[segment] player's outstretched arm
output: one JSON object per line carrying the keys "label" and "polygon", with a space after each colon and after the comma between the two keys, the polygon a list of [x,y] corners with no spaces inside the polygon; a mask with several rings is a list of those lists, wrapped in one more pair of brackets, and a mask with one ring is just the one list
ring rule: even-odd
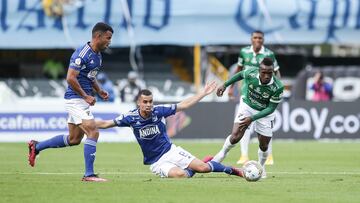
{"label": "player's outstretched arm", "polygon": [[97,120],[95,121],[97,128],[101,129],[105,129],[113,127],[117,126],[116,125],[114,121],[115,120]]}
{"label": "player's outstretched arm", "polygon": [[210,94],[216,89],[217,85],[215,81],[211,81],[213,82],[207,82],[203,90],[201,91],[197,94],[184,100],[177,104],[177,112],[180,111],[184,110],[192,106],[201,100],[201,99]]}
{"label": "player's outstretched arm", "polygon": [[228,86],[229,86],[238,81],[243,79],[243,71],[241,71],[237,73],[232,77],[228,80],[221,86],[217,89],[217,96],[221,97]]}
{"label": "player's outstretched arm", "polygon": [[[228,95],[231,100],[235,100],[234,95],[235,83],[231,84],[228,90]],[[235,74],[241,71],[242,71],[243,67],[244,66],[237,65],[237,70],[236,68]]]}

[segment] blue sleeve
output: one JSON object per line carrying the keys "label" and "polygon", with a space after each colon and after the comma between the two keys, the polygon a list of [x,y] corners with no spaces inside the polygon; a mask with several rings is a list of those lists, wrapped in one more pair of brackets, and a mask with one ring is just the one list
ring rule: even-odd
{"label": "blue sleeve", "polygon": [[84,59],[80,57],[77,51],[75,51],[72,55],[70,59],[70,63],[69,68],[75,69],[76,71],[80,71],[82,67],[83,67],[85,63]]}
{"label": "blue sleeve", "polygon": [[165,118],[169,116],[174,115],[176,112],[176,108],[177,108],[176,104],[168,104],[164,105],[159,105],[155,107],[156,109],[157,112],[158,110],[158,115],[162,117],[166,117]]}
{"label": "blue sleeve", "polygon": [[116,118],[114,120],[114,124],[115,122],[116,126],[121,127],[128,127],[132,126],[130,124],[130,117],[123,114],[121,114]]}
{"label": "blue sleeve", "polygon": [[332,87],[331,84],[327,83],[325,83],[324,86],[325,86],[325,90],[328,92],[331,92],[332,91]]}

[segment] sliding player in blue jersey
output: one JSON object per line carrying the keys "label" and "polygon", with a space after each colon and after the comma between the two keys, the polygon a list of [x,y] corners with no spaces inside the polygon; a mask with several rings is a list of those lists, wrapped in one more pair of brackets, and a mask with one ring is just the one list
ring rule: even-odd
{"label": "sliding player in blue jersey", "polygon": [[97,84],[96,76],[102,65],[102,60],[101,51],[103,51],[110,45],[112,37],[113,31],[112,27],[104,23],[97,23],[92,30],[92,40],[79,48],[73,53],[71,57],[66,79],[68,83],[68,87],[64,97],[65,99],[65,107],[68,114],[68,121],[69,135],[59,135],[44,141],[39,142],[32,140],[28,143],[29,151],[28,160],[30,165],[34,168],[36,157],[41,151],[50,148],[59,148],[81,144],[80,143],[85,133],[87,136],[84,145],[85,173],[82,181],[93,181],[97,182],[102,181],[106,181],[106,179],[100,178],[94,173],[94,165],[96,149],[96,146],[99,135],[98,129],[96,127],[94,118],[89,107],[94,105],[96,101],[95,97],[92,95],[93,89],[97,92],[102,99],[107,100],[109,95]]}
{"label": "sliding player in blue jersey", "polygon": [[138,108],[121,115],[113,120],[108,120],[96,121],[97,128],[109,128],[117,126],[120,127],[131,127],[136,138],[141,148],[144,158],[144,165],[150,165],[150,170],[161,177],[181,178],[182,177],[191,177],[197,172],[201,173],[216,172],[223,172],[232,175],[243,176],[242,170],[237,168],[229,167],[213,161],[206,163],[198,159],[182,148],[171,143],[171,142],[166,132],[166,127],[165,118],[190,107],[198,102],[204,97],[213,92],[216,88],[216,83],[212,82],[207,84],[201,92],[177,104],[161,105],[153,106],[153,94],[148,90],[141,90],[138,95],[137,99]]}

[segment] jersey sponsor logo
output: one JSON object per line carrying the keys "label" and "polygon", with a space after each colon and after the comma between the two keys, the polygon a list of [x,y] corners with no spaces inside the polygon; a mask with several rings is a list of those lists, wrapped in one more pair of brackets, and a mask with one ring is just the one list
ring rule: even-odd
{"label": "jersey sponsor logo", "polygon": [[145,139],[153,139],[155,136],[160,134],[160,131],[158,126],[156,125],[148,125],[144,127],[139,130],[139,134],[140,138]]}
{"label": "jersey sponsor logo", "polygon": [[97,74],[99,69],[97,68],[96,68],[92,70],[88,73],[87,77],[92,80],[95,79],[95,78]]}
{"label": "jersey sponsor logo", "polygon": [[270,95],[266,92],[263,92],[262,95],[262,97],[267,99],[267,97],[268,99]]}
{"label": "jersey sponsor logo", "polygon": [[267,104],[261,103],[257,100],[251,97],[249,97],[247,98],[251,101],[250,102],[259,107],[264,109],[265,108],[267,107]]}

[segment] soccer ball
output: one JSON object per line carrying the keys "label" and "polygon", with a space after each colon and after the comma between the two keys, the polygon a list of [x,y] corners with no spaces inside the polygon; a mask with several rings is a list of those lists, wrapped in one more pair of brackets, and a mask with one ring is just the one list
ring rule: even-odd
{"label": "soccer ball", "polygon": [[248,181],[252,182],[257,181],[261,178],[263,172],[263,168],[262,167],[257,161],[252,160],[247,162],[243,165],[244,178]]}

